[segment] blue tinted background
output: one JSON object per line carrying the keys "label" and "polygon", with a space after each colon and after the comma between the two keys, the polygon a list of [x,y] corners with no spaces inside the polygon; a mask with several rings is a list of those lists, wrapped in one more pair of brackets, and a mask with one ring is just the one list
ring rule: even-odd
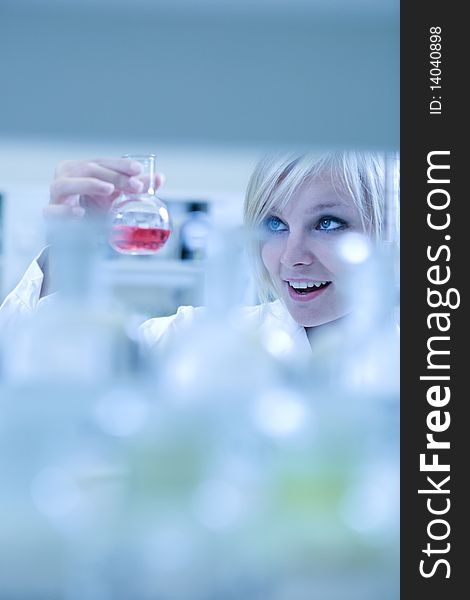
{"label": "blue tinted background", "polygon": [[249,143],[265,145],[308,144],[397,148],[399,131],[399,3],[395,1],[346,0],[288,1],[191,2],[187,0],[153,2],[149,0],[123,1],[3,0],[0,10],[1,90],[0,133],[83,139],[119,136],[172,142]]}

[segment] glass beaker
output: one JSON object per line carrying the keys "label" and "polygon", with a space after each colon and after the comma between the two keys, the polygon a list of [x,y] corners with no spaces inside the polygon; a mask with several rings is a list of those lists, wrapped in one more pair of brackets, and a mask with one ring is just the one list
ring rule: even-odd
{"label": "glass beaker", "polygon": [[110,226],[109,243],[113,249],[122,254],[141,255],[152,255],[159,251],[165,244],[169,237],[171,230],[171,224],[168,210],[165,204],[155,193],[155,154],[139,155],[126,154],[122,158],[128,158],[138,162],[142,165],[142,171],[139,177],[143,180],[144,186],[141,192],[137,193],[122,192],[111,205],[109,214]]}

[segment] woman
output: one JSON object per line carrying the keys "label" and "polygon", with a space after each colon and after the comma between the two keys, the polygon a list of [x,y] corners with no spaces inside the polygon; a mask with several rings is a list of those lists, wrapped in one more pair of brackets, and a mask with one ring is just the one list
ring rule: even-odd
{"label": "woman", "polygon": [[[345,288],[348,283],[348,273],[338,248],[346,233],[360,233],[373,240],[380,239],[384,225],[385,164],[383,155],[366,152],[338,152],[316,154],[270,156],[259,163],[249,181],[244,208],[245,225],[252,234],[252,252],[261,305],[244,309],[244,317],[267,329],[280,321],[297,346],[308,347],[312,332],[347,315],[351,308]],[[139,180],[140,164],[121,158],[86,161],[65,161],[58,166],[51,188],[51,201],[45,212],[48,217],[70,214],[80,216],[86,211],[106,211],[120,190],[138,192],[143,183]],[[23,313],[31,314],[54,287],[47,271],[47,260],[40,256],[30,267],[18,286],[6,299],[1,308],[2,321],[10,321]],[[151,346],[176,332],[194,319],[200,309],[182,306],[174,316],[148,320],[141,328],[144,343]],[[161,185],[163,177],[158,173],[154,187]]]}

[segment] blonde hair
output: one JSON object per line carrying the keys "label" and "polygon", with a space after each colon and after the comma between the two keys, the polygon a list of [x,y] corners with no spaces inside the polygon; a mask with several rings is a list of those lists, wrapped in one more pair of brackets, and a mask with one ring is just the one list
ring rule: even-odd
{"label": "blonde hair", "polygon": [[[247,229],[252,232],[259,230],[259,226],[274,208],[281,210],[286,206],[292,196],[307,178],[318,176],[329,176],[335,189],[351,196],[358,211],[364,229],[374,240],[382,238],[384,223],[385,171],[385,155],[379,153],[358,151],[333,151],[316,154],[296,154],[270,155],[265,157],[259,162],[250,178],[246,192],[244,207],[244,222]],[[250,246],[260,301],[269,301],[276,297],[273,285],[261,258],[261,241],[258,236],[252,235]]]}

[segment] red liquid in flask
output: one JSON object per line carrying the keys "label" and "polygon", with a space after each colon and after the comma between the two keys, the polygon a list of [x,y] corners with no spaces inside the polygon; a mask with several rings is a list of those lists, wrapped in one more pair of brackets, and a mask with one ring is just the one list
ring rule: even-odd
{"label": "red liquid in flask", "polygon": [[110,243],[117,251],[132,252],[156,252],[164,246],[170,234],[170,230],[157,228],[143,228],[134,226],[116,225],[111,228]]}

